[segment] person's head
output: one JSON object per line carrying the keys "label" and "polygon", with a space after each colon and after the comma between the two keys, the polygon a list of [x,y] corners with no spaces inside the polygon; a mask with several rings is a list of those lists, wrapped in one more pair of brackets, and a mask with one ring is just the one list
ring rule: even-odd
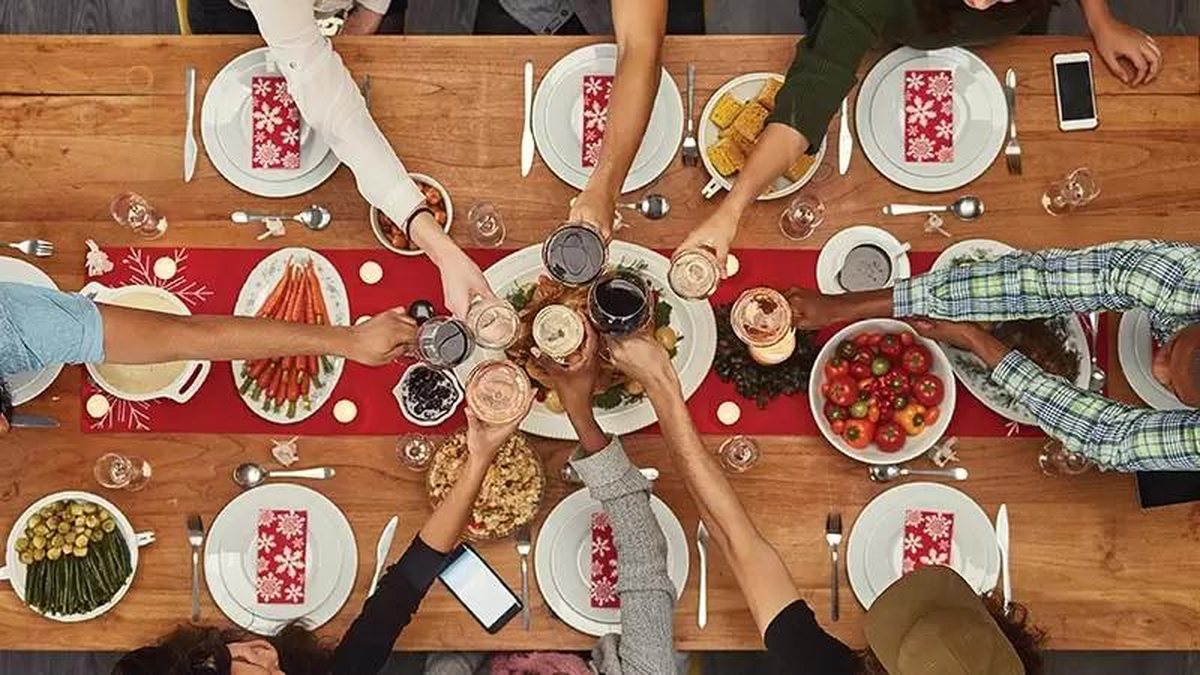
{"label": "person's head", "polygon": [[945,33],[952,29],[952,16],[965,6],[976,11],[986,11],[990,15],[995,14],[998,21],[1007,13],[1019,13],[1024,16],[1033,16],[1048,9],[1055,0],[917,0],[915,4],[916,15],[920,25],[927,31],[933,33]]}
{"label": "person's head", "polygon": [[1174,393],[1185,405],[1200,408],[1200,324],[1194,324],[1180,332],[1159,350],[1155,354],[1152,367],[1155,378]]}
{"label": "person's head", "polygon": [[13,413],[12,397],[6,381],[0,377],[0,434],[6,433],[9,430]]}
{"label": "person's head", "polygon": [[181,626],[154,645],[133,651],[124,656],[114,667],[111,675],[325,675],[329,672],[331,652],[309,630],[294,622],[275,635],[263,638],[238,630],[229,630],[200,626]]}
{"label": "person's head", "polygon": [[923,568],[900,579],[876,599],[867,614],[865,631],[869,648],[859,653],[863,675],[1038,675],[1044,671],[1040,649],[1046,634],[1031,623],[1026,608],[1014,603],[1006,615],[1001,601],[990,595],[981,597],[954,571],[944,566]]}
{"label": "person's head", "polygon": [[987,10],[997,4],[1010,4],[1018,0],[962,0],[966,5],[977,10]]}

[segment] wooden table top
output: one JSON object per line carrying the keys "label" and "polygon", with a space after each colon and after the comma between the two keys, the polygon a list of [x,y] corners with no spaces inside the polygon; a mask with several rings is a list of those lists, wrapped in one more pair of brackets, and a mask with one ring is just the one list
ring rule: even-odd
{"label": "wooden table top", "polygon": [[[5,37],[0,48],[0,183],[5,193],[0,239],[49,238],[60,252],[39,264],[64,288],[80,288],[85,237],[110,245],[130,242],[108,217],[109,199],[128,188],[145,194],[171,221],[163,245],[263,247],[226,220],[231,210],[265,208],[286,212],[316,201],[333,209],[335,225],[323,235],[291,229],[284,244],[329,248],[374,247],[365,205],[345,167],[313,193],[272,203],[241,192],[220,177],[202,152],[193,183],[181,182],[184,66],[197,65],[200,99],[213,75],[234,55],[262,44],[254,37]],[[1017,38],[978,51],[998,73],[1014,66],[1020,75],[1018,105],[1025,174],[1008,176],[1001,159],[968,189],[986,201],[989,215],[974,224],[948,223],[955,240],[985,236],[1023,247],[1074,246],[1127,238],[1200,239],[1200,38],[1161,38],[1165,67],[1154,84],[1130,91],[1098,64],[1096,74],[1100,127],[1093,132],[1063,134],[1057,130],[1050,60],[1052,53],[1090,48],[1090,41],[1073,38]],[[1002,502],[1011,509],[1014,594],[1050,633],[1050,647],[1062,649],[1200,649],[1200,504],[1140,512],[1129,475],[1093,473],[1070,479],[1044,477],[1035,465],[1040,439],[963,439],[958,447],[972,478],[960,486],[991,515]],[[65,421],[61,431],[14,433],[0,439],[0,530],[7,532],[26,505],[52,490],[96,488],[90,469],[97,456],[113,449],[147,457],[155,469],[149,488],[138,494],[105,492],[140,529],[154,529],[159,540],[144,551],[133,589],[117,608],[87,627],[40,621],[8,591],[0,592],[0,649],[116,650],[146,644],[189,613],[189,560],[184,515],[195,510],[208,520],[238,492],[227,476],[240,461],[269,459],[269,437],[244,435],[82,435],[78,429],[80,368],[67,368],[52,388],[27,408]],[[338,39],[337,48],[357,78],[372,74],[374,115],[411,170],[432,174],[447,185],[460,205],[488,199],[499,206],[509,227],[509,248],[538,241],[564,214],[572,191],[537,161],[529,178],[519,177],[522,61],[533,58],[539,77],[564,53],[590,40],[571,38],[382,38]],[[828,562],[822,530],[826,512],[840,509],[848,524],[882,488],[867,481],[864,469],[813,437],[762,437],[762,464],[733,482],[762,532],[782,553],[803,596],[828,623]],[[430,513],[422,479],[394,460],[394,437],[319,437],[300,440],[304,464],[337,466],[338,478],[320,486],[349,516],[361,548],[354,596],[322,633],[336,638],[360,608],[372,569],[376,536],[391,514],[401,514],[395,556]],[[402,650],[587,648],[594,641],[557,621],[533,591],[533,630],[525,633],[517,620],[496,636],[487,636],[448,593],[436,586],[396,647]],[[743,226],[739,246],[816,248],[845,224],[877,222],[881,204],[917,198],[883,179],[856,149],[848,177],[837,177],[831,151],[813,184],[828,206],[828,223],[807,242],[787,242],[777,232],[778,202],[755,206]],[[742,72],[785,69],[792,55],[793,39],[782,37],[675,37],[667,38],[663,64],[679,82],[689,61],[697,64],[698,106],[722,83]],[[762,645],[732,574],[717,554],[710,563],[710,619],[706,631],[696,628],[697,574],[691,574],[674,619],[678,649],[757,649]],[[623,232],[637,243],[668,248],[715,207],[698,194],[708,176],[675,162],[656,187],[674,203],[670,219]],[[1068,219],[1049,218],[1037,202],[1046,183],[1081,164],[1096,170],[1104,192],[1095,204]],[[691,533],[697,516],[659,437],[639,435],[627,441],[633,461],[662,470],[656,489]],[[952,241],[921,232],[919,216],[888,221],[885,226],[920,250],[941,249]],[[830,629],[849,644],[862,645],[861,610],[843,581],[842,620]],[[520,580],[510,541],[481,548],[512,587]],[[569,452],[568,444],[538,440],[536,445],[554,474]],[[1115,365],[1111,384],[1117,398],[1135,400]],[[204,593],[204,620],[225,621]],[[546,503],[555,504],[568,490],[554,480]]]}

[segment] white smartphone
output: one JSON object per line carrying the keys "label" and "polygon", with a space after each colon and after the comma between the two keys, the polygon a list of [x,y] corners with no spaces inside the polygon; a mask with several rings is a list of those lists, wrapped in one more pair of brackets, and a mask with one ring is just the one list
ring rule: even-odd
{"label": "white smartphone", "polygon": [[1095,128],[1099,125],[1094,91],[1092,67],[1090,52],[1084,52],[1062,53],[1053,55],[1054,77],[1059,125],[1063,131],[1086,130]]}
{"label": "white smartphone", "polygon": [[517,596],[471,546],[463,544],[450,555],[448,562],[439,575],[440,580],[481,625],[488,633],[496,633],[510,620],[522,611],[523,605]]}

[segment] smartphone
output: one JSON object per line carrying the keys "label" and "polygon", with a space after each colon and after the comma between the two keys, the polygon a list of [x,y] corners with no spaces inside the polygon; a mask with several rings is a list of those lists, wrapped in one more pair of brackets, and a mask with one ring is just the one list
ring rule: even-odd
{"label": "smartphone", "polygon": [[522,611],[523,606],[519,598],[502,580],[473,547],[464,543],[451,553],[445,566],[439,576],[441,581],[488,633],[496,633],[510,620]]}
{"label": "smartphone", "polygon": [[1054,77],[1059,125],[1061,130],[1066,131],[1095,129],[1098,125],[1097,111],[1094,90],[1091,57],[1089,52],[1058,53],[1053,56]]}

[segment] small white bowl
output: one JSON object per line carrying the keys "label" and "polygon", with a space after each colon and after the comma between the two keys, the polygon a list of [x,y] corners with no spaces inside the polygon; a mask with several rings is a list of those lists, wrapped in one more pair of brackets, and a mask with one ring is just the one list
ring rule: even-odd
{"label": "small white bowl", "polygon": [[[943,437],[954,413],[956,402],[956,380],[949,360],[939,343],[920,336],[906,323],[892,319],[869,319],[846,326],[826,342],[814,362],[810,378],[809,397],[811,411],[820,430],[830,444],[843,454],[857,461],[875,465],[884,465],[902,463],[919,457]],[[930,372],[938,377],[944,384],[944,399],[939,406],[941,413],[935,424],[918,436],[907,438],[903,447],[895,452],[883,452],[873,445],[861,450],[852,448],[838,435],[834,433],[823,413],[825,398],[821,391],[821,385],[824,378],[824,367],[834,356],[838,345],[844,340],[850,340],[864,332],[895,333],[904,332],[913,333],[917,343],[924,345],[932,353],[933,364]]]}
{"label": "small white bowl", "polygon": [[[465,399],[465,393],[457,377],[453,371],[437,371],[419,362],[411,365],[406,369],[392,391],[393,395],[405,418],[412,424],[423,427],[432,427],[440,425],[454,415]],[[455,392],[455,398],[453,403],[445,413],[431,420],[425,420],[415,417],[406,407],[403,394],[408,380],[418,369],[434,370],[444,375],[453,385]]]}
{"label": "small white bowl", "polygon": [[[369,213],[370,222],[373,234],[381,245],[388,250],[400,255],[413,257],[425,255],[424,251],[418,248],[406,249],[401,249],[392,245],[382,232],[378,209],[371,205]],[[446,222],[443,227],[445,232],[449,233],[453,219],[453,207],[448,190],[439,182],[428,175],[417,173],[409,173],[410,177],[417,183],[431,186],[439,191],[446,209]]]}

